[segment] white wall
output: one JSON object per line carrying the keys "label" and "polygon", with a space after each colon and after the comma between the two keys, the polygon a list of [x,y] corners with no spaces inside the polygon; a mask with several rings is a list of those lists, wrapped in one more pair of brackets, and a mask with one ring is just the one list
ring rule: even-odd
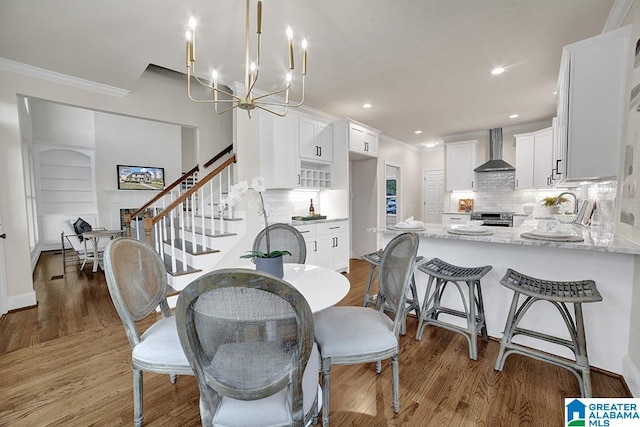
{"label": "white wall", "polygon": [[68,145],[90,147],[95,147],[95,141],[94,112],[91,110],[83,109],[32,98],[29,101],[32,120],[33,136],[34,142],[58,145]]}
{"label": "white wall", "polygon": [[209,104],[194,104],[186,97],[184,79],[174,73],[148,71],[144,72],[135,88],[123,98],[12,72],[0,70],[0,153],[0,216],[8,236],[4,246],[11,249],[6,251],[8,310],[36,304],[32,283],[22,160],[20,128],[18,116],[18,95],[45,99],[86,108],[129,115],[195,127],[199,128],[199,160],[206,161],[230,143],[232,132],[230,115],[216,116]]}
{"label": "white wall", "polygon": [[177,125],[111,114],[95,113],[96,153],[96,185],[98,200],[99,221],[101,226],[112,227],[109,223],[111,206],[109,193],[117,190],[117,180],[116,167],[119,164],[137,166],[164,167],[165,181],[168,184],[181,176],[181,151],[182,147],[181,138],[181,126]]}

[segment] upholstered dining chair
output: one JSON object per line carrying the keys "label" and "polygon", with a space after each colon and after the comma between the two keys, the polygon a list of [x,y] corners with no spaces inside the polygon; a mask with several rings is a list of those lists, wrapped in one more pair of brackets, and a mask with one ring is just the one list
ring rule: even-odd
{"label": "upholstered dining chair", "polygon": [[[132,349],[134,416],[134,426],[143,426],[143,371],[170,374],[171,383],[176,383],[176,375],[194,375],[180,343],[176,327],[176,318],[172,315],[166,299],[167,289],[167,275],[164,263],[152,247],[143,242],[128,238],[119,238],[109,242],[105,250],[104,262],[107,284],[112,300],[124,326],[127,337]],[[159,305],[162,318],[150,326],[141,334],[137,327],[136,322],[154,313]]]}
{"label": "upholstered dining chair", "polygon": [[391,358],[392,380],[392,404],[394,412],[398,413],[400,408],[399,395],[399,370],[398,361],[399,349],[398,338],[404,315],[396,315],[392,321],[383,311],[383,307],[388,307],[396,313],[402,313],[406,303],[408,289],[410,285],[419,241],[418,235],[411,233],[406,233],[397,236],[389,242],[382,255],[378,269],[380,291],[378,308],[341,306],[328,308],[316,314],[315,323],[315,337],[321,353],[322,387],[323,394],[322,425],[328,427],[330,407],[330,374],[332,365],[345,365],[376,362],[376,372],[381,373],[381,360]]}
{"label": "upholstered dining chair", "polygon": [[214,271],[198,278],[181,291],[176,308],[178,332],[184,350],[196,376],[200,390],[200,410],[203,426],[235,426],[250,427],[303,425],[309,422],[317,423],[318,405],[319,353],[313,339],[314,324],[310,307],[302,295],[290,284],[271,275],[244,269],[225,269]]}
{"label": "upholstered dining chair", "polygon": [[296,228],[287,224],[279,223],[275,223],[260,231],[254,240],[253,247],[253,251],[267,252],[267,228],[271,250],[286,250],[290,252],[292,256],[286,255],[283,256],[283,262],[288,263],[293,263],[304,264],[306,260],[306,246],[304,238],[300,232]]}

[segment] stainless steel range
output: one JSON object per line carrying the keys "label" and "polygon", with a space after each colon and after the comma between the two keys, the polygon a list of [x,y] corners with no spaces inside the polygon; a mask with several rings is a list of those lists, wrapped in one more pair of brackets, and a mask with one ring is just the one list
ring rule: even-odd
{"label": "stainless steel range", "polygon": [[483,221],[485,226],[509,227],[513,227],[513,212],[472,212],[470,216],[470,220],[479,220]]}

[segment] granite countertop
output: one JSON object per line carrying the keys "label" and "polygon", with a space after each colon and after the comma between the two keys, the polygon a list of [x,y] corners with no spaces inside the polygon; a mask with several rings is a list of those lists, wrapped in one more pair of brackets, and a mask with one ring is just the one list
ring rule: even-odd
{"label": "granite countertop", "polygon": [[326,218],[328,219],[310,220],[303,221],[301,220],[292,220],[289,225],[296,226],[309,225],[323,223],[327,223],[343,221],[347,221],[350,219],[348,218]]}
{"label": "granite countertop", "polygon": [[[640,254],[640,245],[615,234],[606,231],[598,227],[572,226],[574,232],[577,236],[585,238],[583,242],[564,242],[528,239],[521,237],[521,233],[532,231],[536,226],[535,221],[527,221],[517,228],[487,227],[494,234],[481,236],[451,234],[446,231],[455,226],[436,224],[425,224],[425,229],[416,233],[422,237],[428,238],[473,241],[528,246],[559,248],[629,254]],[[394,230],[383,228],[371,228],[367,231],[399,234],[405,232],[400,230]]]}

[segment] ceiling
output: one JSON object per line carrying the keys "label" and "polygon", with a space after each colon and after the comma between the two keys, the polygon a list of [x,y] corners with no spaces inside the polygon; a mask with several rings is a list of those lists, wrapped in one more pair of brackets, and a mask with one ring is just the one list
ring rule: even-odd
{"label": "ceiling", "polygon": [[[305,105],[341,117],[348,117],[375,127],[389,137],[415,145],[472,131],[548,120],[555,115],[555,89],[563,46],[601,33],[615,0],[315,0],[264,0],[263,49],[259,90],[273,90],[275,81],[281,81],[287,58],[284,28],[290,24],[296,41],[308,38],[309,50]],[[149,64],[181,72],[185,71],[185,29],[190,14],[198,19],[196,60],[198,74],[205,76],[215,67],[222,83],[243,82],[245,1],[239,0],[194,0],[184,1],[128,0],[94,1],[64,0],[0,0],[0,57],[130,91]],[[489,72],[498,65],[507,69],[502,75],[492,76]],[[372,109],[362,109],[363,103],[372,103]],[[509,119],[510,114],[518,114],[519,118]]]}

